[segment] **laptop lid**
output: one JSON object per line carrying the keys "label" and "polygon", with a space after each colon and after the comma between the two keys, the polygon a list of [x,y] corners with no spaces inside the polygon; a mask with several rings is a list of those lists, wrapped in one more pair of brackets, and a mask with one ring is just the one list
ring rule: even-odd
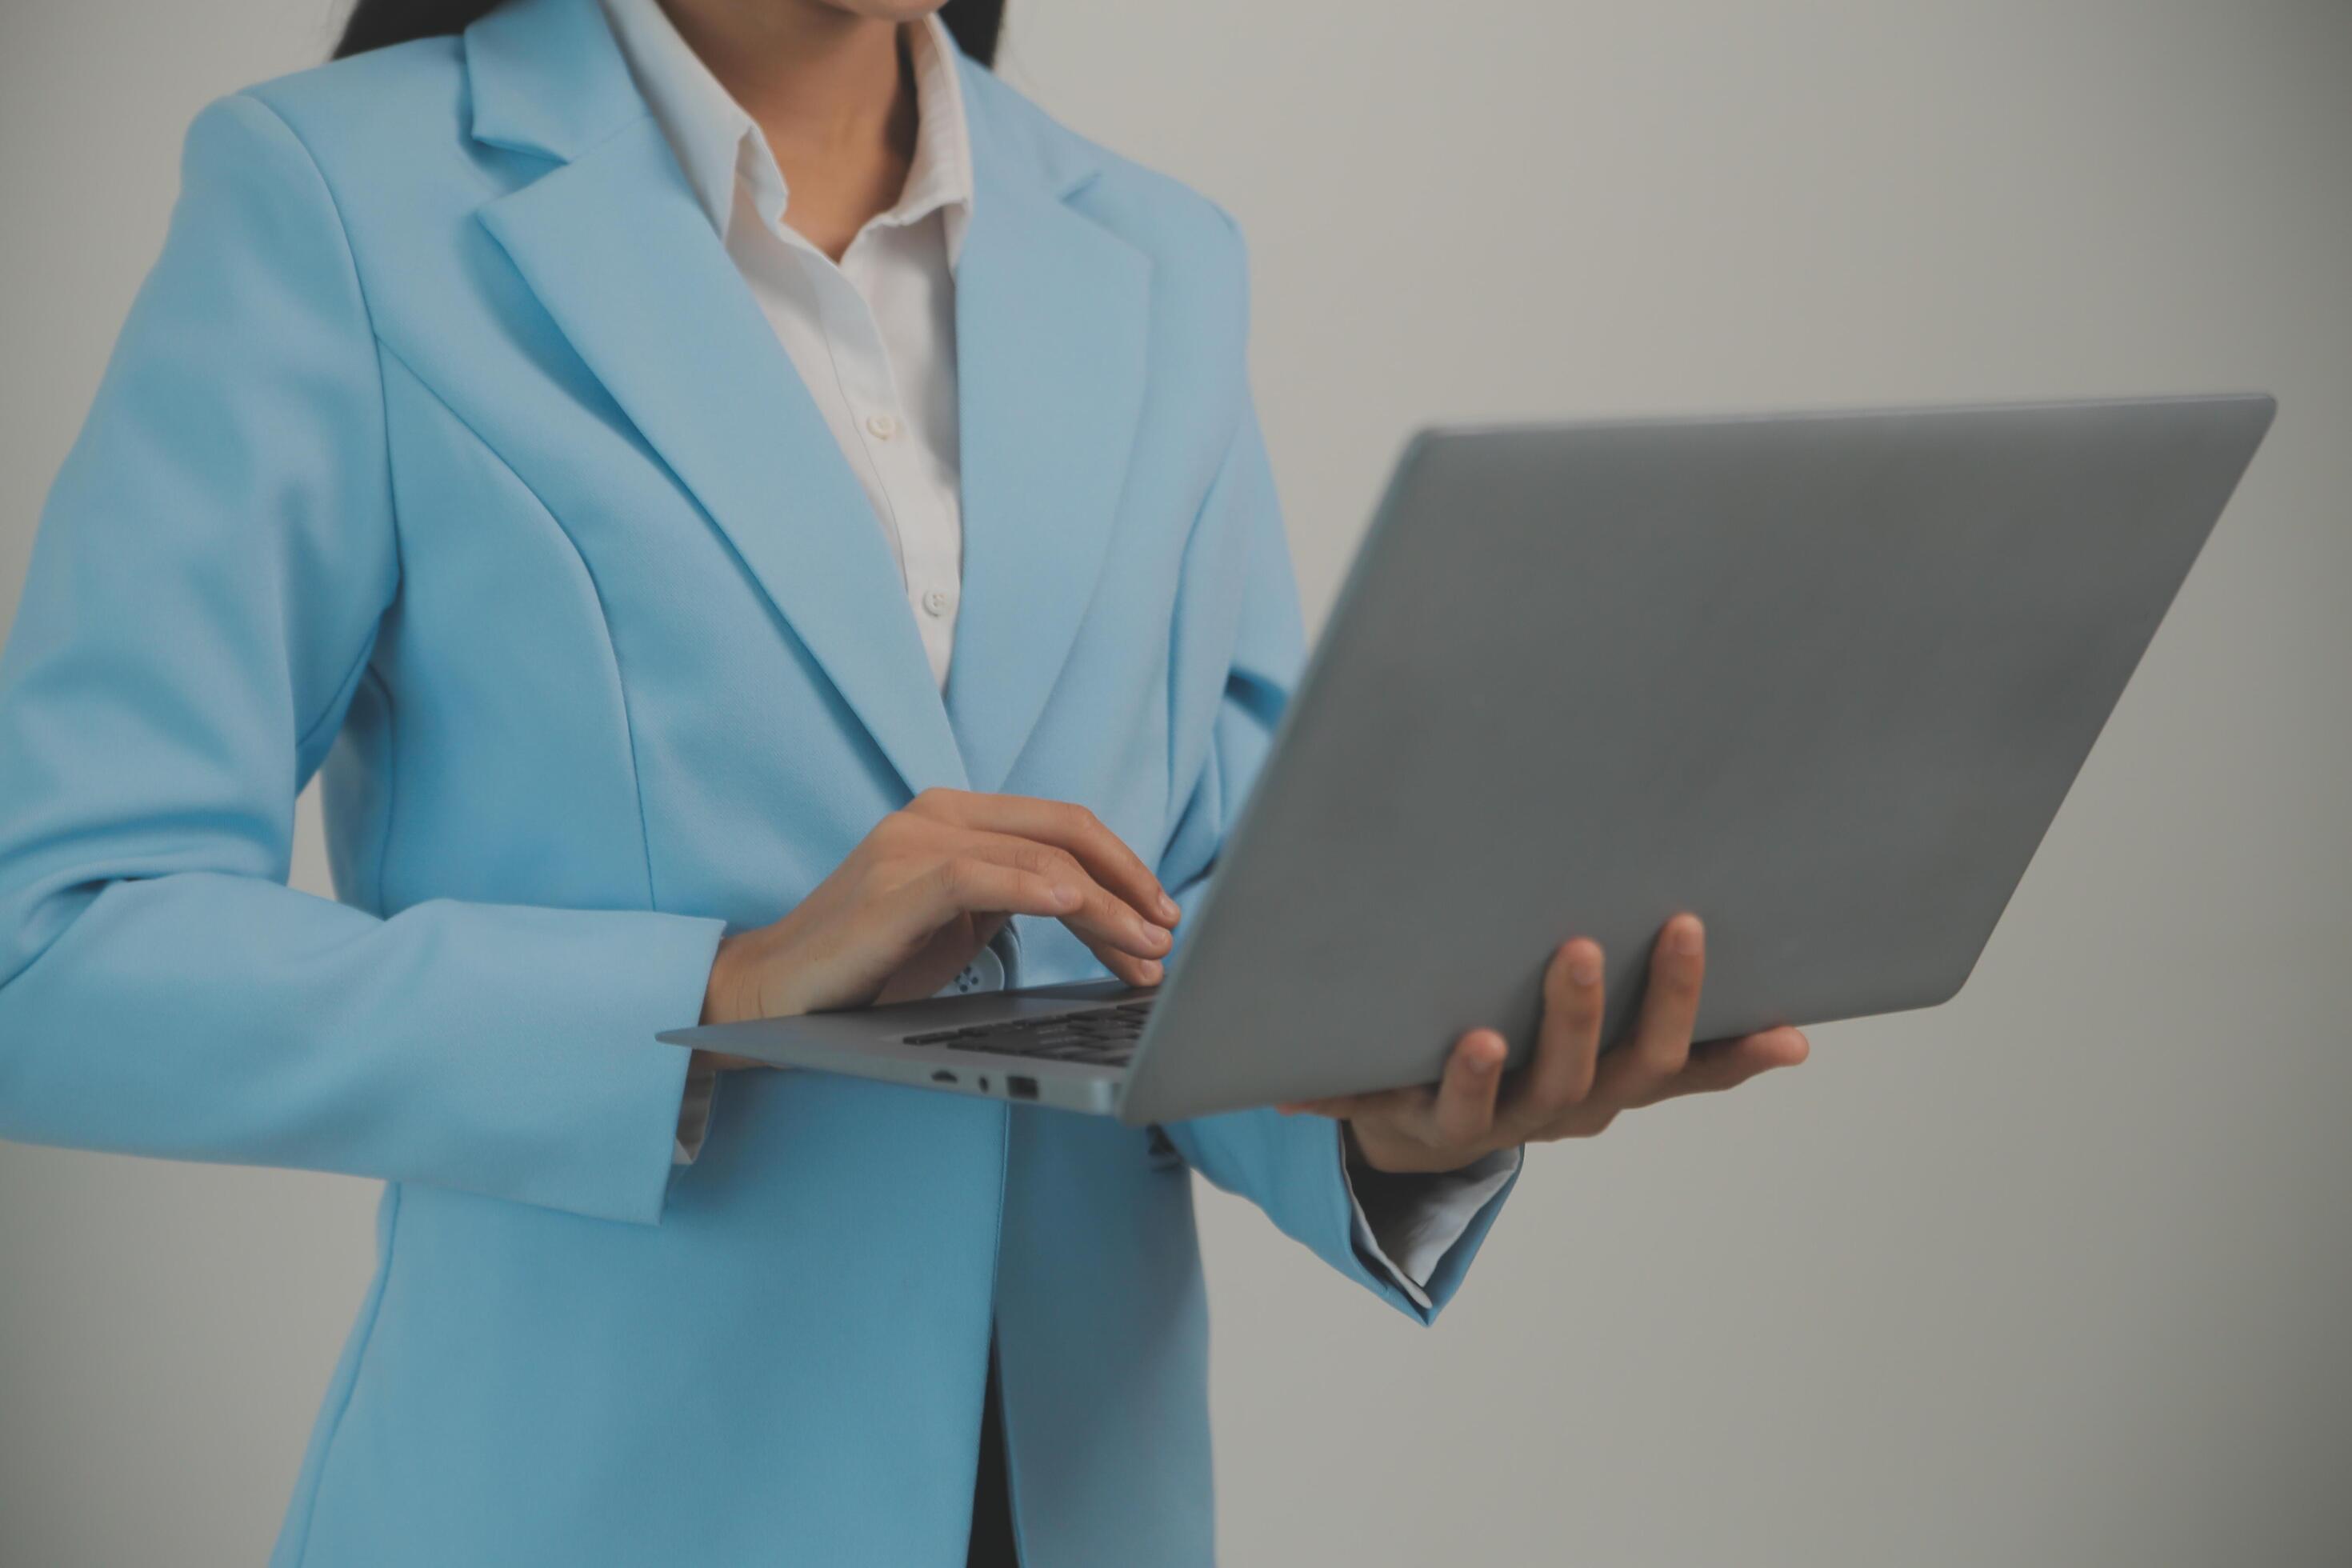
{"label": "laptop lid", "polygon": [[1656,930],[1676,908],[1696,910],[1711,931],[1700,1038],[1936,1005],[1959,988],[2275,412],[2272,399],[2252,395],[1429,430],[1409,444],[1181,952],[1119,1108],[1129,1122],[1433,1080],[1454,1039],[1478,1025],[1502,1028],[1520,1060],[1534,1038],[1542,967],[1568,936],[1589,933],[1607,950],[1605,1042],[1626,1032]]}

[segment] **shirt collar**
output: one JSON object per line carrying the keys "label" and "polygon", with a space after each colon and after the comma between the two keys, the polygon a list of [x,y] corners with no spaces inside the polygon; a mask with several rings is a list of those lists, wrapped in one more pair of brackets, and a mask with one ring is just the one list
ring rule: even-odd
{"label": "shirt collar", "polygon": [[[723,240],[731,227],[739,181],[758,212],[780,221],[790,201],[787,184],[761,130],[683,38],[656,0],[603,0],[616,42],[654,118],[667,138],[694,195]],[[936,210],[942,214],[950,266],[956,260],[970,217],[973,186],[969,129],[951,37],[934,13],[907,32],[917,94],[918,132],[907,178],[898,201],[875,221],[890,226],[912,225]]]}

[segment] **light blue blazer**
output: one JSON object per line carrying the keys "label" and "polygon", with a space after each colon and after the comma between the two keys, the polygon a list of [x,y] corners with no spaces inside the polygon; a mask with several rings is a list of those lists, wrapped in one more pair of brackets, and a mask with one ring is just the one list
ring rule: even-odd
{"label": "light blue blazer", "polygon": [[[686,1054],[651,1037],[695,1018],[721,931],[771,921],[804,896],[882,816],[932,785],[1083,801],[1190,900],[1202,890],[1301,658],[1301,632],[1275,493],[1244,384],[1244,257],[1233,226],[1209,203],[1073,135],[966,60],[977,200],[957,276],[966,595],[948,694],[939,697],[871,508],[649,119],[593,0],[519,0],[466,33],[370,54],[226,98],[194,121],[171,233],[48,506],[0,678],[0,1136],[149,1155],[318,1168],[384,1179],[378,1266],[299,1475],[276,1558],[284,1564],[961,1564],[992,1322],[1002,1356],[1013,1485],[1029,1568],[1207,1563],[1213,1553],[1203,1296],[1188,1169],[1257,1202],[1280,1227],[1399,1310],[1425,1316],[1357,1253],[1334,1124],[1252,1111],[1170,1127],[1175,1155],[1114,1122],[802,1072],[728,1078],[698,1163],[672,1165]],[[322,775],[337,902],[286,888],[296,792]],[[1100,973],[1058,925],[1022,931],[1016,984]],[[1495,1214],[1491,1204],[1430,1282],[1443,1303]]]}

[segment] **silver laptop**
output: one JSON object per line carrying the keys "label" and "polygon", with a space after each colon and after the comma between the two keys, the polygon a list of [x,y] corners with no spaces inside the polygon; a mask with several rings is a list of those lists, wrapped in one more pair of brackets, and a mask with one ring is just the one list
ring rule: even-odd
{"label": "silver laptop", "polygon": [[1607,952],[1604,1047],[1631,1026],[1654,933],[1675,910],[1696,910],[1711,933],[1699,1038],[1933,1005],[1959,989],[2275,412],[2272,398],[2248,395],[1431,430],[1408,444],[1254,791],[1160,986],[1147,994],[1108,980],[670,1032],[660,1038],[767,1061],[1154,1122],[1247,1106],[1434,1081],[1453,1041],[1474,1026],[1499,1026],[1521,1059],[1536,1033],[1541,970],[1559,942],[1587,933]]}

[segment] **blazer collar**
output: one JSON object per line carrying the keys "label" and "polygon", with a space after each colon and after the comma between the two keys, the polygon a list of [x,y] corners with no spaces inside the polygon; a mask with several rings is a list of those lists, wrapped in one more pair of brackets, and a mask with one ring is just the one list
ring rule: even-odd
{"label": "blazer collar", "polygon": [[596,0],[507,0],[468,26],[462,37],[471,94],[471,134],[480,142],[567,162],[647,112]]}
{"label": "blazer collar", "polygon": [[907,785],[998,788],[1015,765],[1068,657],[1108,552],[1143,395],[1150,266],[1141,253],[1068,205],[1099,172],[1099,159],[968,59],[957,55],[970,120],[976,198],[956,276],[965,567],[954,659],[944,705],[933,680],[888,548],[859,484],[707,217],[630,76],[598,0],[509,0],[466,32],[476,139],[552,161],[553,167],[482,208],[480,218],[558,327],[651,448],[693,496]]}
{"label": "blazer collar", "polygon": [[[1109,555],[1146,385],[1151,268],[1146,255],[1070,205],[1099,169],[1093,158],[1069,155],[1070,138],[986,71],[964,62],[975,149],[975,199],[956,281],[964,579],[946,703],[978,789],[998,790],[1013,771],[1063,670]],[[1027,771],[1024,787],[1051,793],[1049,771]]]}

